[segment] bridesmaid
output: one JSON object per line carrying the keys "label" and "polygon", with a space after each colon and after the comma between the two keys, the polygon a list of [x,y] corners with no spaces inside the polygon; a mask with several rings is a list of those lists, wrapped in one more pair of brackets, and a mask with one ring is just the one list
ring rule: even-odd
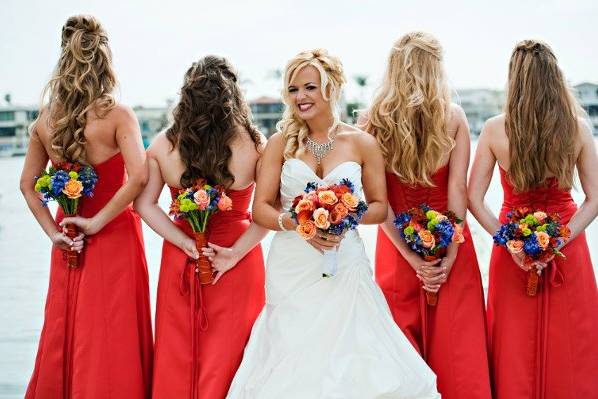
{"label": "bridesmaid", "polygon": [[[34,371],[25,398],[149,398],[151,384],[152,340],[147,268],[145,259],[140,219],[130,205],[147,181],[147,167],[137,120],[130,108],[116,103],[111,93],[116,83],[106,33],[94,16],[71,16],[62,29],[62,50],[55,72],[47,87],[49,102],[42,109],[31,131],[31,137],[21,179],[21,190],[34,216],[53,243],[48,294],[45,310],[45,318]],[[77,217],[65,219],[59,209],[54,221],[47,208],[41,207],[39,196],[34,190],[35,176],[40,175],[49,160],[54,163],[67,161],[93,165],[99,178],[92,198],[83,199]],[[59,227],[67,222],[76,224],[86,237],[84,249],[81,235],[72,242]],[[69,268],[62,254],[70,247],[81,252],[78,268]]]}
{"label": "bridesmaid", "polygon": [[[484,301],[478,264],[471,236],[466,224],[463,229],[464,243],[450,243],[445,257],[440,261],[426,262],[408,248],[393,224],[395,214],[424,203],[439,211],[451,210],[464,220],[467,208],[466,181],[470,146],[468,125],[463,109],[450,102],[449,88],[443,71],[441,46],[435,38],[425,33],[413,32],[405,35],[394,44],[390,54],[385,78],[366,117],[359,120],[364,129],[376,137],[385,157],[389,206],[388,218],[378,231],[375,264],[375,277],[385,295],[396,322],[437,375],[439,392],[445,399],[490,398],[490,391],[484,315]],[[438,292],[438,303],[434,307],[426,305],[425,291]]]}
{"label": "bridesmaid", "polygon": [[[136,207],[148,225],[164,239],[158,290],[156,317],[156,345],[153,398],[197,398],[213,399],[224,398],[239,364],[254,321],[264,305],[264,265],[260,241],[268,231],[251,222],[251,216],[248,210],[254,188],[256,168],[265,140],[252,123],[249,107],[245,102],[234,71],[229,63],[221,57],[208,56],[192,64],[186,73],[179,103],[174,110],[174,121],[171,127],[156,137],[148,150],[150,175],[148,184],[136,202]],[[187,220],[172,221],[157,203],[165,183],[175,199],[180,188],[192,186],[198,178],[205,178],[212,184],[223,184],[232,202],[232,210],[214,214],[209,221],[208,239],[210,248],[203,249],[204,254],[210,257],[216,274],[213,285],[199,286],[194,284],[195,260],[199,255]]]}
{"label": "bridesmaid", "polygon": [[[571,230],[571,238],[562,250],[566,258],[535,266],[542,271],[539,294],[534,297],[527,296],[525,290],[527,268],[516,255],[511,255],[503,248],[495,247],[491,255],[488,300],[489,343],[494,395],[495,399],[564,398],[589,398],[598,396],[598,344],[594,336],[598,328],[598,291],[584,231],[598,213],[598,159],[592,135],[580,116],[579,107],[571,95],[553,52],[545,43],[533,40],[524,40],[515,47],[510,61],[505,113],[487,120],[480,136],[469,182],[470,209],[485,230],[494,235],[512,208],[523,207],[558,213]],[[484,201],[496,162],[499,166],[504,195],[504,201],[498,220]],[[576,166],[586,198],[579,209],[570,197]]]}

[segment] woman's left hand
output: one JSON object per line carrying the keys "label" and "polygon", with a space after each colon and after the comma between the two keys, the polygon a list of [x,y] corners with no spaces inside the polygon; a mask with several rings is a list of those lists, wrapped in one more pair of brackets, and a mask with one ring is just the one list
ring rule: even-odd
{"label": "woman's left hand", "polygon": [[99,232],[103,226],[99,225],[94,218],[86,218],[78,216],[72,217],[66,217],[60,222],[60,226],[64,227],[68,224],[73,224],[77,226],[79,231],[83,233],[87,236],[95,234]]}
{"label": "woman's left hand", "polygon": [[208,243],[208,247],[201,248],[203,255],[208,257],[212,265],[213,270],[217,273],[212,284],[216,284],[219,279],[228,271],[234,267],[238,262],[240,260],[238,254],[231,248],[222,247],[212,243]]}

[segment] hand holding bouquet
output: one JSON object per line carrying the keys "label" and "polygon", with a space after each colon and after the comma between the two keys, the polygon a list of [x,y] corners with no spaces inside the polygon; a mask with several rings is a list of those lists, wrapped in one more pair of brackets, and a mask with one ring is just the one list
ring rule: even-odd
{"label": "hand holding bouquet", "polygon": [[205,233],[210,217],[215,213],[219,211],[227,211],[232,209],[232,201],[225,193],[221,187],[216,187],[206,184],[205,180],[199,179],[195,185],[189,188],[180,190],[177,199],[173,201],[170,207],[170,214],[176,219],[186,219],[190,224],[195,235],[196,247],[199,254],[196,271],[199,275],[200,284],[209,284],[213,282],[213,273],[208,259],[203,253],[201,249],[206,246],[207,242]]}
{"label": "hand holding bouquet", "polygon": [[512,254],[523,257],[523,265],[528,267],[527,295],[532,296],[537,295],[539,276],[542,270],[535,267],[537,262],[545,264],[549,262],[556,256],[565,257],[559,249],[570,238],[570,231],[568,227],[562,225],[558,214],[548,214],[542,211],[533,212],[527,208],[520,208],[507,213],[507,220],[493,236],[494,241],[497,246],[503,246]]}
{"label": "hand holding bouquet", "polygon": [[[347,231],[356,228],[361,218],[367,209],[367,204],[354,194],[354,184],[348,179],[342,179],[338,184],[322,186],[312,182],[308,183],[303,193],[295,198],[290,210],[291,216],[297,223],[297,231],[303,239],[308,240],[312,239],[318,230],[327,234],[342,235]],[[335,275],[337,271],[336,250],[325,250],[322,271],[323,277],[329,277]]]}
{"label": "hand holding bouquet", "polygon": [[[56,201],[62,209],[65,216],[76,216],[78,211],[81,196],[92,197],[94,189],[98,179],[94,169],[88,165],[83,166],[78,163],[63,162],[65,163],[52,164],[47,171],[43,171],[42,175],[36,178],[35,191],[43,194],[42,203],[45,207],[49,201]],[[70,250],[65,253],[68,266],[74,268],[78,266],[78,257],[75,251]],[[76,225],[72,224],[66,224],[67,234],[70,239],[74,239],[78,234]]]}
{"label": "hand holding bouquet", "polygon": [[[462,221],[453,212],[449,211],[444,214],[432,209],[424,204],[416,208],[412,208],[397,215],[394,222],[401,236],[405,241],[409,248],[426,261],[430,262],[443,257],[446,253],[447,248],[451,242],[456,242],[460,243],[464,242],[464,238],[462,234],[462,230],[459,225]],[[426,292],[427,303],[432,306],[435,306],[437,302],[437,293],[431,292]]]}

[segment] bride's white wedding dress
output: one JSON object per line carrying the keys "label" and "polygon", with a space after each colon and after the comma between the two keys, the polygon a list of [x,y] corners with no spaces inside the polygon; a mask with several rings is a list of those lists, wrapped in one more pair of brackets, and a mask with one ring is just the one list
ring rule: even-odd
{"label": "bride's white wedding dress", "polygon": [[[436,377],[393,321],[387,304],[379,288],[372,279],[372,270],[361,239],[356,231],[349,231],[343,240],[338,251],[338,272],[334,277],[322,278],[322,255],[306,242],[295,232],[277,232],[273,239],[267,260],[266,283],[266,305],[255,324],[240,367],[235,376],[227,397],[251,399],[351,399],[395,398],[400,399],[437,399]],[[288,209],[296,195],[302,192],[309,181],[333,185],[343,178],[348,178],[355,184],[355,193],[362,196],[361,166],[354,162],[343,162],[322,179],[318,178],[309,166],[299,159],[289,159],[283,165],[281,177],[281,199],[283,208]]]}

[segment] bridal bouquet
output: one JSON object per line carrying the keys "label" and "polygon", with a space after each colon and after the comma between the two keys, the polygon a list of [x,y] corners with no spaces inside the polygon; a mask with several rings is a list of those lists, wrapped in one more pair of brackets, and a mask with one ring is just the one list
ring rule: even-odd
{"label": "bridal bouquet", "polygon": [[179,195],[172,203],[170,207],[170,214],[176,219],[186,219],[194,231],[196,246],[200,255],[197,261],[197,266],[196,271],[199,275],[200,284],[210,284],[213,280],[213,274],[209,261],[206,256],[202,255],[201,248],[206,246],[207,242],[205,233],[210,217],[215,213],[219,211],[227,211],[232,209],[232,200],[227,196],[222,188],[209,185],[203,179],[199,179],[193,187],[179,190]]}
{"label": "bridal bouquet", "polygon": [[[42,203],[45,207],[49,201],[56,201],[62,209],[65,216],[76,216],[78,211],[79,204],[82,196],[92,197],[94,189],[98,179],[94,169],[88,165],[81,165],[77,163],[63,162],[65,163],[52,164],[47,171],[43,171],[41,176],[36,177],[35,191],[42,194]],[[78,257],[76,251],[68,251],[65,253],[68,266],[73,268],[78,267]],[[66,224],[67,236],[72,239],[78,235],[78,230],[75,224]]]}
{"label": "bridal bouquet", "polygon": [[[354,194],[354,184],[348,179],[342,179],[338,184],[322,186],[312,182],[308,183],[303,193],[295,198],[290,209],[291,216],[298,224],[297,231],[303,239],[308,240],[316,235],[317,230],[328,234],[341,235],[348,231],[356,228],[361,218],[367,209],[367,204]],[[325,250],[322,270],[324,278],[335,275],[337,271],[336,250]]]}
{"label": "bridal bouquet", "polygon": [[[524,265],[532,266],[535,261],[547,263],[555,256],[566,257],[558,250],[570,237],[569,227],[561,225],[559,214],[548,214],[542,211],[531,212],[529,208],[520,208],[510,211],[507,215],[507,222],[500,227],[493,237],[495,244],[506,248],[511,254],[523,254]],[[529,270],[526,291],[528,296],[536,296],[538,288],[539,274],[534,266]]]}
{"label": "bridal bouquet", "polygon": [[[449,211],[444,214],[434,210],[425,204],[423,204],[418,207],[410,209],[397,215],[394,222],[399,231],[401,236],[405,241],[409,247],[413,251],[426,261],[432,261],[443,257],[446,253],[447,248],[451,242],[463,243],[464,239],[460,225],[461,221],[453,212]],[[426,292],[427,303],[432,306],[435,306],[437,302],[437,293]]]}

